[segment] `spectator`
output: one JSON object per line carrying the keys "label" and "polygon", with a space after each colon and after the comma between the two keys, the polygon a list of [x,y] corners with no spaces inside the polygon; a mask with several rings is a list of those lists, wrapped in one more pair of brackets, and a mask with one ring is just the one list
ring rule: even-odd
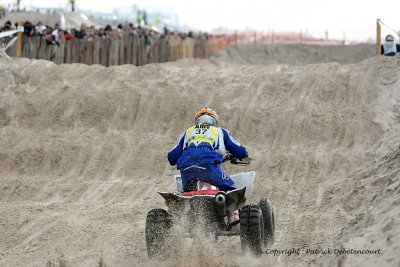
{"label": "spectator", "polygon": [[71,11],[74,12],[75,12],[75,0],[70,0],[71,7]]}
{"label": "spectator", "polygon": [[52,32],[51,33],[52,37],[53,35],[53,40],[57,42],[59,39],[59,32],[60,30],[59,23],[56,23],[54,28]]}
{"label": "spectator", "polygon": [[11,31],[12,30],[11,25],[10,25],[6,23],[3,29],[4,32],[9,31]]}
{"label": "spectator", "polygon": [[100,27],[97,33],[98,36],[102,38],[105,38],[106,36],[104,28],[101,27],[101,29]]}
{"label": "spectator", "polygon": [[0,19],[5,16],[5,9],[0,3]]}
{"label": "spectator", "polygon": [[5,22],[4,27],[4,28],[9,27],[12,31],[13,27],[11,21],[9,21],[9,20]]}
{"label": "spectator", "polygon": [[94,32],[98,32],[97,31],[96,27],[92,25],[93,26],[87,27],[86,33],[87,37],[92,36],[96,33]]}
{"label": "spectator", "polygon": [[394,56],[398,53],[400,52],[400,45],[395,43],[395,41],[393,35],[388,35],[385,37],[385,41],[381,46],[381,55],[388,56]]}
{"label": "spectator", "polygon": [[65,35],[65,31],[61,29],[59,29],[58,32],[58,38],[57,36],[58,40],[66,40]]}
{"label": "spectator", "polygon": [[123,32],[128,33],[132,33],[132,28],[130,24],[126,23],[125,23],[122,28]]}
{"label": "spectator", "polygon": [[26,36],[30,36],[34,35],[34,28],[32,23],[28,21],[25,21],[23,25],[24,29],[24,34],[28,35]]}
{"label": "spectator", "polygon": [[64,33],[64,36],[65,40],[70,40],[74,37],[73,36],[70,29],[66,29]]}
{"label": "spectator", "polygon": [[[0,47],[1,49],[5,49],[6,48],[8,43],[13,37],[14,36],[7,36],[0,39]],[[6,23],[5,24],[3,28],[1,28],[0,32],[1,32],[5,31],[3,32],[11,31],[12,29],[10,24]]]}
{"label": "spectator", "polygon": [[87,30],[85,38],[87,41],[91,41],[90,42],[94,40],[94,37],[98,36],[98,32],[95,26],[93,25],[91,26],[87,29]]}
{"label": "spectator", "polygon": [[46,26],[43,25],[42,21],[40,21],[36,24],[35,29],[35,35],[39,35],[40,36],[44,34],[42,33],[46,30]]}
{"label": "spectator", "polygon": [[147,28],[148,27],[144,28],[143,33],[144,38],[144,42],[147,47],[152,46],[150,45],[154,42],[152,42],[152,36],[151,38],[152,32]]}
{"label": "spectator", "polygon": [[87,25],[84,23],[82,23],[81,26],[80,31],[75,31],[75,38],[82,39],[86,37],[88,29]]}
{"label": "spectator", "polygon": [[[48,45],[59,45],[58,39],[57,41],[55,36],[52,34],[54,29],[50,28],[52,27],[47,26],[45,31],[44,31],[42,35],[42,39],[45,40]],[[57,32],[57,39],[58,37],[58,30]]]}
{"label": "spectator", "polygon": [[114,36],[112,26],[110,25],[106,25],[106,28],[105,26],[104,31],[105,37],[112,37]]}
{"label": "spectator", "polygon": [[163,33],[161,37],[162,38],[167,37],[169,33],[169,29],[168,28],[164,26],[163,29]]}

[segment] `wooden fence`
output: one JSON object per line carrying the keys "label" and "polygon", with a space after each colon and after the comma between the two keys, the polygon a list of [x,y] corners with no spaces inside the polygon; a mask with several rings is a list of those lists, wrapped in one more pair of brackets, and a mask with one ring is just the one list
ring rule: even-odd
{"label": "wooden fence", "polygon": [[[129,34],[125,34],[121,37],[107,38],[96,38],[89,40],[75,38],[71,40],[61,40],[59,46],[54,44],[49,44],[42,38],[38,36],[31,37],[27,36],[23,36],[22,41],[22,57],[34,59],[44,59],[52,61],[57,64],[70,63],[99,64],[106,66],[110,66],[128,64],[132,64],[138,66],[150,63],[160,63],[170,61],[175,61],[184,58],[205,58],[211,55],[213,48],[212,39],[198,38],[187,38],[183,39],[177,36],[172,35],[164,38],[156,38],[152,37],[150,43],[145,41],[145,37]],[[7,52],[10,56],[17,56],[17,46],[13,45]]]}
{"label": "wooden fence", "polygon": [[[40,37],[32,37],[24,36],[18,39],[18,45],[14,45],[7,50],[7,54],[11,56],[20,56],[28,58],[51,60],[57,64],[70,63],[99,64],[106,66],[110,66],[128,64],[132,64],[138,66],[150,63],[159,63],[178,60],[185,58],[206,58],[217,51],[233,45],[258,44],[291,43],[316,44],[342,44],[342,42],[325,40],[321,41],[314,38],[308,38],[304,37],[300,34],[292,33],[280,34],[261,32],[246,31],[240,32],[235,32],[228,34],[214,35],[208,38],[201,37],[189,38],[183,39],[174,35],[170,35],[164,38],[151,38],[151,42],[146,41],[144,36],[139,36],[127,33],[121,37],[105,38],[96,38],[89,40],[83,39],[61,40],[60,45],[48,44],[45,40]],[[21,51],[16,48],[21,46]]]}

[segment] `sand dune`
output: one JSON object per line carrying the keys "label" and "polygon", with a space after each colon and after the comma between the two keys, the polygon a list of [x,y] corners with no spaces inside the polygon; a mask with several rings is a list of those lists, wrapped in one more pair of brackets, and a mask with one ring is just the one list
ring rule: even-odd
{"label": "sand dune", "polygon": [[[357,46],[338,49],[328,55],[324,47],[299,47],[299,51],[307,50],[307,65],[302,58],[295,58],[290,47],[265,48],[272,54],[272,59],[264,58],[262,65],[258,52],[253,47],[228,50],[209,60],[184,61],[138,67],[127,65],[107,68],[97,65],[56,65],[47,61],[9,58],[0,54],[0,266],[129,266],[208,266],[361,266],[399,266],[400,180],[400,58],[373,57]],[[172,176],[177,171],[167,163],[166,154],[183,130],[192,124],[194,112],[206,104],[219,112],[222,126],[230,130],[239,141],[247,146],[254,161],[247,167],[224,166],[230,172],[257,170],[253,202],[264,196],[270,198],[275,208],[276,232],[275,249],[382,249],[382,255],[265,255],[256,259],[241,253],[239,237],[221,238],[215,246],[202,239],[192,242],[176,238],[175,256],[164,262],[149,261],[145,252],[144,223],[148,209],[165,206],[153,189],[173,190]],[[341,61],[352,48],[354,54],[364,54],[348,61]],[[291,56],[281,60],[282,54]]]}
{"label": "sand dune", "polygon": [[293,44],[294,45],[276,44],[274,45],[237,46],[230,47],[224,50],[222,50],[212,57],[211,60],[219,65],[241,65],[246,64],[257,65],[286,64],[291,66],[296,65],[336,62],[343,64],[357,63],[375,54],[375,45],[369,44],[362,44],[351,46],[338,46],[334,45],[330,46]]}

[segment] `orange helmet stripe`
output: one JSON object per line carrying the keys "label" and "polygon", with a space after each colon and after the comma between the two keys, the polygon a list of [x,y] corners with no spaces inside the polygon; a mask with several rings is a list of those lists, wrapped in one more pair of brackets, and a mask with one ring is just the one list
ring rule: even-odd
{"label": "orange helmet stripe", "polygon": [[215,116],[217,119],[218,117],[217,113],[213,110],[209,108],[205,108],[200,110],[195,114],[195,116],[196,118],[201,115],[207,114],[210,115]]}

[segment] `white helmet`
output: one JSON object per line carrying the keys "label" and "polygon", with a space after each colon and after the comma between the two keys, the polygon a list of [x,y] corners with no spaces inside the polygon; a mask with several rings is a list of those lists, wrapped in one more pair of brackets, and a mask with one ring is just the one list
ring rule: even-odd
{"label": "white helmet", "polygon": [[393,35],[390,35],[390,34],[386,36],[385,39],[387,41],[394,41],[394,39]]}
{"label": "white helmet", "polygon": [[213,110],[207,107],[205,107],[197,112],[195,116],[195,123],[198,124],[204,124],[214,126],[218,126],[219,119],[217,113]]}
{"label": "white helmet", "polygon": [[212,116],[208,115],[203,115],[199,116],[196,120],[196,123],[197,125],[202,124],[214,126],[217,126],[217,121]]}

